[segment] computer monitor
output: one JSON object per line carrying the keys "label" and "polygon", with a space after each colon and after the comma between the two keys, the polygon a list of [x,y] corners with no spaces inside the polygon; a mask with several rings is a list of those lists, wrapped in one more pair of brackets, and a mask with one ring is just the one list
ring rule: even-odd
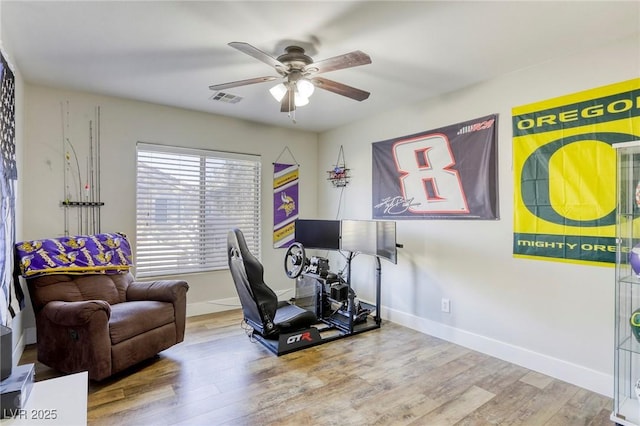
{"label": "computer monitor", "polygon": [[302,244],[306,248],[315,249],[340,250],[340,220],[325,220],[297,219],[295,222],[295,241]]}
{"label": "computer monitor", "polygon": [[397,264],[396,225],[394,221],[345,220],[341,220],[341,242],[340,249],[346,251],[357,252],[381,257],[386,259]]}

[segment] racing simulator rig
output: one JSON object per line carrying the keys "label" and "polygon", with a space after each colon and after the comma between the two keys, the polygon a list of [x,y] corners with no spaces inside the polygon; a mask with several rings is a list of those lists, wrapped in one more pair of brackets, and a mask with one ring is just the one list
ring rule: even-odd
{"label": "racing simulator rig", "polygon": [[[396,243],[396,230],[394,221],[334,220],[299,220],[295,223],[295,241],[287,250],[284,260],[284,268],[287,276],[296,280],[296,296],[293,302],[277,301],[277,295],[263,282],[263,266],[249,251],[241,231],[236,229],[230,231],[228,237],[228,251],[229,265],[241,303],[245,322],[249,328],[249,334],[276,355],[280,355],[379,328],[381,324],[380,310],[381,258],[397,263],[397,248],[402,246]],[[351,285],[351,263],[357,254],[374,255],[376,268],[375,304],[367,303],[359,300]],[[335,250],[346,252],[346,274],[331,272],[328,258],[315,256],[307,257],[306,249]]]}

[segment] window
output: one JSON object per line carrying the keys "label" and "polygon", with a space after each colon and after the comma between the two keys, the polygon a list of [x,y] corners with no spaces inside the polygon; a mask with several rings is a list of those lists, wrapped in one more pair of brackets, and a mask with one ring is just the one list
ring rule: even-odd
{"label": "window", "polygon": [[136,275],[143,277],[209,271],[227,268],[227,235],[229,230],[236,227],[242,230],[250,250],[259,258],[260,250],[261,163],[260,156],[190,149],[142,143],[137,143],[137,214],[136,241]]}

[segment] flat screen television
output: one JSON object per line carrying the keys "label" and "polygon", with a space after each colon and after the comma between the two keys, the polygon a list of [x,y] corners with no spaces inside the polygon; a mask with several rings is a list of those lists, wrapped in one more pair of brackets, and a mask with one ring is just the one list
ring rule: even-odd
{"label": "flat screen television", "polygon": [[346,251],[357,252],[381,257],[397,264],[396,227],[396,223],[392,221],[345,220],[341,220],[341,242],[340,249]]}
{"label": "flat screen television", "polygon": [[295,222],[295,229],[294,233],[296,242],[300,243],[306,248],[315,249],[340,250],[340,220],[325,220],[297,219]]}

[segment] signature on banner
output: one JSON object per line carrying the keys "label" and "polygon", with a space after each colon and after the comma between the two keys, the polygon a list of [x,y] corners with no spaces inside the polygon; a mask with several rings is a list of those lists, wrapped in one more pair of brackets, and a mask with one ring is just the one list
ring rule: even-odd
{"label": "signature on banner", "polygon": [[379,209],[383,209],[384,214],[401,214],[413,207],[418,206],[422,203],[413,203],[414,198],[405,199],[404,197],[400,196],[396,196],[394,197],[387,197],[381,200],[381,202],[375,205],[374,208]]}

